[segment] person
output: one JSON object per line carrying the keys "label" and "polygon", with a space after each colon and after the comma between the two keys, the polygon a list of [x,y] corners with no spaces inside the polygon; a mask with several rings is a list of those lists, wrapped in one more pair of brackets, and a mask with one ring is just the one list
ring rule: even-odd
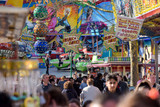
{"label": "person", "polygon": [[112,94],[118,97],[121,95],[121,91],[120,90],[117,86],[118,86],[118,81],[116,75],[112,74],[110,74],[106,76],[106,86],[103,91],[104,94]]}
{"label": "person", "polygon": [[150,54],[147,46],[146,44],[144,51],[145,55],[145,60],[148,60],[150,58]]}
{"label": "person", "polygon": [[49,79],[54,79],[55,85],[56,87],[58,83],[57,84],[58,80],[55,75],[51,75],[50,74]]}
{"label": "person", "polygon": [[60,89],[63,90],[64,83],[67,81],[65,76],[62,76],[60,81],[58,83],[58,87],[62,88]]}
{"label": "person", "polygon": [[69,101],[74,98],[77,99],[78,99],[78,96],[76,92],[73,87],[73,85],[70,81],[66,81],[64,84],[64,89],[62,91],[63,94],[66,95]]}
{"label": "person", "polygon": [[81,83],[83,79],[82,76],[82,75],[83,74],[79,73],[79,77],[77,79],[78,82]]}
{"label": "person", "polygon": [[127,85],[128,84],[128,80],[126,76],[124,74],[123,79],[123,83],[124,81]]}
{"label": "person", "polygon": [[79,100],[75,99],[71,99],[69,102],[69,107],[80,107],[80,103]]}
{"label": "person", "polygon": [[106,71],[103,75],[102,79],[103,85],[103,87],[105,87],[106,79],[106,77],[108,74]]}
{"label": "person", "polygon": [[148,81],[150,81],[151,85],[152,88],[156,88],[160,93],[160,85],[156,83],[156,77],[155,73],[151,72],[152,73],[148,73],[147,78]]}
{"label": "person", "polygon": [[13,107],[12,101],[10,97],[7,93],[1,92],[0,93],[0,107]]}
{"label": "person", "polygon": [[134,91],[136,92],[140,92],[146,95],[148,94],[151,89],[151,85],[149,81],[148,80],[144,80],[140,82],[136,87]]}
{"label": "person", "polygon": [[40,93],[47,92],[51,87],[52,89],[52,86],[49,82],[49,76],[47,74],[43,74],[41,77],[42,81],[40,85],[37,86],[37,92]]}
{"label": "person", "polygon": [[59,62],[59,67],[62,67],[63,66],[63,62],[61,58],[61,57],[58,58]]}
{"label": "person", "polygon": [[54,79],[49,79],[50,84],[54,87],[55,86],[55,82]]}
{"label": "person", "polygon": [[75,90],[76,91],[78,96],[80,96],[81,90],[79,89],[80,85],[80,84],[78,80],[74,80],[74,82],[73,86]]}
{"label": "person", "polygon": [[92,8],[90,8],[87,10],[86,21],[89,22],[91,21],[91,17],[93,12]]}
{"label": "person", "polygon": [[160,105],[158,101],[158,98],[152,99],[148,96],[145,95],[141,93],[132,93],[128,94],[125,98],[124,96],[124,99],[121,100],[117,107],[160,107]]}
{"label": "person", "polygon": [[94,86],[98,87],[100,91],[103,91],[104,86],[103,88],[102,74],[100,73],[98,73],[97,76],[94,81]]}
{"label": "person", "polygon": [[89,73],[88,78],[90,78],[94,79],[94,77],[91,73],[90,75]]}
{"label": "person", "polygon": [[74,80],[71,76],[69,79],[69,81],[73,84],[74,84]]}
{"label": "person", "polygon": [[88,86],[84,88],[83,89],[80,95],[80,102],[82,105],[87,101],[89,100],[92,101],[95,99],[96,99],[96,97],[102,93],[100,91],[97,87],[93,86],[93,84],[94,80],[90,78],[87,80],[87,84]]}
{"label": "person", "polygon": [[96,98],[98,99],[96,99],[92,102],[90,107],[117,107],[118,101],[119,103],[119,99],[115,96],[112,94],[106,94],[108,95],[104,94],[98,97]]}
{"label": "person", "polygon": [[47,54],[45,60],[46,70],[46,74],[50,75],[49,74],[49,65],[50,67],[49,59],[49,54]]}
{"label": "person", "polygon": [[63,95],[59,89],[55,87],[55,88],[50,89],[45,95],[46,97],[45,96],[46,100],[46,104],[42,107],[68,107],[69,106],[68,101],[66,97],[66,96]]}
{"label": "person", "polygon": [[79,63],[80,62],[83,62],[85,60],[83,56],[81,55],[82,56],[77,59]]}
{"label": "person", "polygon": [[128,92],[129,90],[129,89],[126,83],[122,81],[122,77],[117,73],[116,75],[117,75],[118,82],[118,86],[122,94],[124,94]]}
{"label": "person", "polygon": [[80,89],[82,90],[83,88],[87,87],[87,82],[86,84],[87,78],[86,76],[83,76],[83,79],[81,84],[79,88]]}
{"label": "person", "polygon": [[73,79],[76,80],[77,80],[77,71],[75,71],[75,73],[73,75]]}
{"label": "person", "polygon": [[89,62],[89,57],[86,53],[85,58],[86,63],[88,60]]}

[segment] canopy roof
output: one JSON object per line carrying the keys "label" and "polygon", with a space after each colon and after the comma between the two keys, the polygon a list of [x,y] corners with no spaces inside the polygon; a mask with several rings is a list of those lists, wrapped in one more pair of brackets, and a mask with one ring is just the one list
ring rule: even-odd
{"label": "canopy roof", "polygon": [[160,38],[160,31],[159,33],[160,29],[160,13],[153,15],[147,18],[145,18],[141,31],[141,33],[140,34],[149,36],[150,37],[155,38],[157,38],[155,37]]}

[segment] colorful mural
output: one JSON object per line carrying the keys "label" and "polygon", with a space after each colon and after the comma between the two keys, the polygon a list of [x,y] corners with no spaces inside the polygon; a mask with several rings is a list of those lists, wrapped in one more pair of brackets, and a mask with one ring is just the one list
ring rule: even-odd
{"label": "colorful mural", "polygon": [[79,39],[83,41],[82,45],[88,48],[89,51],[93,51],[93,52],[97,51],[97,46],[98,48],[99,53],[100,52],[106,48],[103,45],[103,41],[101,37],[103,37],[104,36],[103,31],[108,31],[109,28],[113,25],[115,25],[115,18],[113,12],[113,8],[112,4],[110,0],[105,1],[95,2],[95,3],[87,1],[88,2],[72,2],[65,0],[54,0],[7,0],[6,5],[8,6],[28,8],[30,9],[30,14],[28,15],[24,29],[27,29],[27,34],[32,35],[34,34],[33,29],[37,22],[33,17],[33,12],[37,5],[40,4],[44,4],[48,12],[48,16],[45,20],[45,24],[49,27],[48,28],[50,35],[47,36],[46,39],[48,42],[49,46],[49,50],[55,50],[59,47],[62,47],[63,44],[61,40],[63,37],[63,33],[64,31],[70,33],[73,29],[77,29],[77,33],[81,32],[82,34],[81,38]]}

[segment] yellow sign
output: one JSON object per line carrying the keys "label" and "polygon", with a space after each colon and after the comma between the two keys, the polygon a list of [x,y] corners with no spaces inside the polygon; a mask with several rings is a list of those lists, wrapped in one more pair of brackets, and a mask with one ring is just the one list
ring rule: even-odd
{"label": "yellow sign", "polygon": [[64,47],[66,52],[71,50],[77,53],[79,53],[79,48],[81,48],[81,41],[79,39],[81,35],[81,33],[77,33],[75,28],[71,33],[66,33],[68,32],[63,33],[63,38],[62,43],[63,41],[63,46],[61,47]]}
{"label": "yellow sign", "polygon": [[116,47],[114,46],[118,46],[117,40],[118,41],[116,37],[115,36],[114,26],[112,26],[110,30],[109,29],[109,33],[108,31],[104,31],[104,35],[103,40],[104,40],[103,44],[106,48],[107,50],[111,48],[112,50],[116,51]]}

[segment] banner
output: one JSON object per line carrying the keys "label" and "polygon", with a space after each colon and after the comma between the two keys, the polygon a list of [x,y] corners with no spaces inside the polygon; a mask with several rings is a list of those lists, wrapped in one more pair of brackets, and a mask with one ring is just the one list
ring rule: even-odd
{"label": "banner", "polygon": [[136,19],[122,16],[117,16],[117,20],[116,31],[116,36],[121,39],[125,41],[130,41],[137,40],[137,37],[140,31],[144,20],[140,19]]}
{"label": "banner", "polygon": [[81,33],[79,33],[77,34],[76,30],[74,30],[70,33],[64,33],[63,36],[64,36],[62,42],[63,42],[63,46],[61,47],[64,47],[66,52],[70,51],[71,50],[77,53],[79,53],[79,48],[81,48],[81,41],[79,39],[81,35]]}
{"label": "banner", "polygon": [[112,50],[116,51],[116,46],[118,46],[118,42],[117,44],[118,40],[115,36],[114,26],[112,26],[109,31],[105,31],[104,29],[103,45],[106,47],[106,50],[112,49]]}

